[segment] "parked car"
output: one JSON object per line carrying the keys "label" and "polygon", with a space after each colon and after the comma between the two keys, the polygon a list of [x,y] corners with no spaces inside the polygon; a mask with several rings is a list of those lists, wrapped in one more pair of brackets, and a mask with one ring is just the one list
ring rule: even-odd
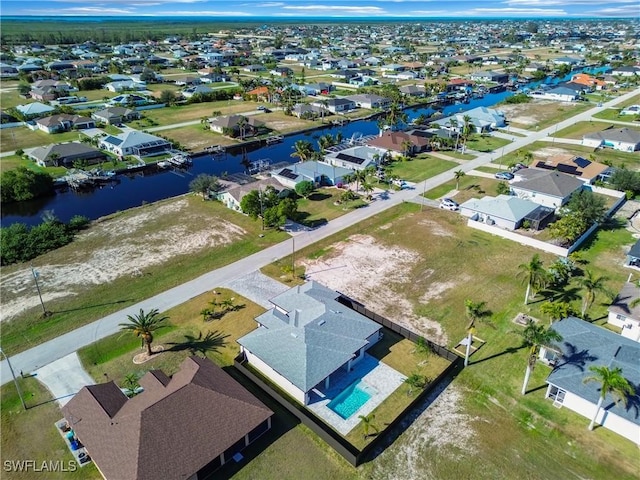
{"label": "parked car", "polygon": [[528,168],[527,166],[521,163],[516,163],[511,169],[511,173],[514,173],[522,169],[524,169]]}
{"label": "parked car", "polygon": [[263,111],[267,108],[266,107],[261,105],[256,108],[259,111]]}
{"label": "parked car", "polygon": [[443,209],[446,209],[454,211],[458,209],[459,208],[459,204],[452,199],[450,198],[444,198],[442,199],[441,199],[439,207]]}
{"label": "parked car", "polygon": [[511,180],[515,177],[514,176],[511,172],[505,171],[501,171],[503,172],[498,172],[495,174],[495,178],[497,179],[504,180]]}

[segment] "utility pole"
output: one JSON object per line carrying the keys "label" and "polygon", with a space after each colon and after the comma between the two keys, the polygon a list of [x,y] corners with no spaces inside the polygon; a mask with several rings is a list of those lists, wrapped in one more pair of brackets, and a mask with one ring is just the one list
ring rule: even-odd
{"label": "utility pole", "polygon": [[48,313],[46,309],[42,298],[41,291],[39,286],[38,279],[39,274],[31,265],[31,269],[32,273],[35,283],[39,297],[43,312],[43,316],[48,316]]}
{"label": "utility pole", "polygon": [[295,279],[295,237],[292,236],[292,279]]}
{"label": "utility pole", "polygon": [[0,347],[0,354],[4,355],[11,373],[11,375],[20,399],[24,410],[28,410],[18,383],[13,369],[8,356],[7,356],[4,352]]}

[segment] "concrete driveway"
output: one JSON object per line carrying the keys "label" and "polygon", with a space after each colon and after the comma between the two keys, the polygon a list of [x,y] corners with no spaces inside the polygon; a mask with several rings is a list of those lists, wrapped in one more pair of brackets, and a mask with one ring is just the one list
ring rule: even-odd
{"label": "concrete driveway", "polygon": [[96,383],[83,368],[77,354],[74,352],[51,363],[33,372],[38,380],[46,386],[62,408],[81,388],[87,385],[92,385]]}

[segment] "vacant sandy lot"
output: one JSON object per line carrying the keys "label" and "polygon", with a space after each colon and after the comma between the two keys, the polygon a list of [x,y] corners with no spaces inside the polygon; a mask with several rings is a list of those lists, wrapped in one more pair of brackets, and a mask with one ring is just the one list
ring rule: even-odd
{"label": "vacant sandy lot", "polygon": [[[201,222],[201,228],[194,230],[175,223],[176,218],[186,219],[190,215],[187,211],[188,201],[184,199],[142,210],[133,215],[116,217],[96,224],[88,231],[78,236],[71,246],[73,250],[70,261],[64,264],[36,264],[44,301],[74,295],[85,285],[108,283],[120,277],[143,275],[145,268],[162,263],[170,258],[203,249],[230,243],[245,233],[243,229],[227,222]],[[8,319],[27,309],[38,305],[39,301],[30,269],[26,268],[3,276],[0,282],[0,292],[2,296],[2,310],[0,314],[0,321]],[[108,246],[97,250],[91,246],[97,237],[106,237]],[[162,224],[167,221],[167,228],[153,229],[153,234],[145,234],[151,224]]]}
{"label": "vacant sandy lot", "polygon": [[576,104],[569,102],[559,102],[548,100],[534,100],[528,103],[516,104],[500,104],[497,108],[505,113],[508,122],[512,124],[517,124],[523,126],[534,126],[546,118],[557,113],[558,108],[574,106]]}
{"label": "vacant sandy lot", "polygon": [[[332,289],[342,292],[366,305],[369,309],[413,330],[440,344],[446,344],[447,338],[440,324],[427,318],[415,315],[410,301],[396,290],[402,289],[393,287],[405,285],[411,281],[408,274],[412,269],[413,265],[421,259],[419,253],[397,247],[391,249],[377,243],[371,235],[353,235],[346,241],[334,244],[329,252],[316,260],[306,259],[303,263],[306,268],[307,278],[318,281]],[[453,283],[448,286],[438,286],[440,292],[453,287]],[[425,304],[429,298],[424,298]]]}

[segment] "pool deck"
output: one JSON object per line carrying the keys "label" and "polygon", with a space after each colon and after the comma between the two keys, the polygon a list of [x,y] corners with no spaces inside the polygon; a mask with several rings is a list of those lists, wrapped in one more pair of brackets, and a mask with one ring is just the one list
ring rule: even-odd
{"label": "pool deck", "polygon": [[[347,373],[344,369],[331,375],[330,388],[326,390],[315,389],[310,392],[310,402],[307,408],[330,425],[342,435],[346,435],[361,421],[359,416],[369,414],[403,383],[406,377],[392,368],[367,354],[354,365],[352,371]],[[346,420],[326,406],[344,390],[360,378],[364,384],[373,388],[375,392],[366,403]]]}

